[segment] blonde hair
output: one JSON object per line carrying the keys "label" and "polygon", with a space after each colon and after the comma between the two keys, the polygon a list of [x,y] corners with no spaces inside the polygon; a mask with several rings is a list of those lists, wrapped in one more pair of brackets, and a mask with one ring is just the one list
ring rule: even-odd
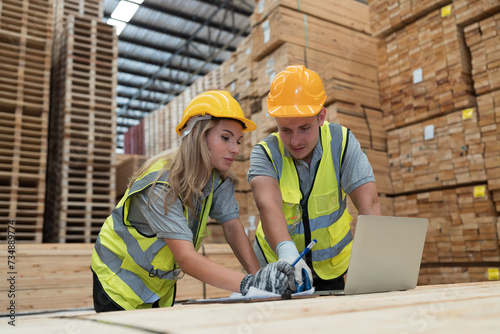
{"label": "blonde hair", "polygon": [[[222,172],[212,167],[211,156],[207,143],[207,133],[219,123],[220,119],[214,118],[209,120],[204,120],[196,122],[189,134],[182,138],[179,146],[174,153],[163,152],[148,160],[134,175],[128,185],[129,187],[154,164],[160,161],[164,161],[165,165],[159,173],[149,192],[148,204],[151,200],[152,190],[159,178],[168,171],[168,181],[170,186],[163,199],[165,214],[167,213],[169,206],[173,205],[176,199],[180,197],[181,202],[194,212],[195,205],[204,187],[208,182],[214,170],[221,179],[230,178],[237,187],[238,181],[236,177],[231,171],[226,172]],[[167,188],[166,184],[158,196],[160,196]]]}

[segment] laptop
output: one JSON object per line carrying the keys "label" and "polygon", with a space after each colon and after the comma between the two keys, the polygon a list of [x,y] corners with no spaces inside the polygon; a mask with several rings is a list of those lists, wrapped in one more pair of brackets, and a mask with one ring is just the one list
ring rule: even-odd
{"label": "laptop", "polygon": [[344,290],[318,291],[314,294],[325,295],[348,295],[412,289],[416,288],[429,219],[423,218],[416,218],[360,215],[357,220],[355,232],[350,259]]}

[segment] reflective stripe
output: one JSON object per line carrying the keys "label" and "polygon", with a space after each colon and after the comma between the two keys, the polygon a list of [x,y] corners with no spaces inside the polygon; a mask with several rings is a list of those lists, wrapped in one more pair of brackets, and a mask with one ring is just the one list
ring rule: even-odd
{"label": "reflective stripe", "polygon": [[312,253],[312,261],[321,261],[325,260],[330,259],[340,254],[342,251],[353,239],[352,233],[348,233],[341,241],[332,247],[330,248],[318,250],[312,250],[311,255]]}

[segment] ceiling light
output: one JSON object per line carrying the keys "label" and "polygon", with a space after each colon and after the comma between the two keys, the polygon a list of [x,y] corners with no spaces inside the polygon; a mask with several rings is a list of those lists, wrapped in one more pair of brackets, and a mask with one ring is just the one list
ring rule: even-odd
{"label": "ceiling light", "polygon": [[139,5],[137,4],[126,1],[120,1],[119,3],[111,15],[112,18],[125,22],[129,22],[139,7]]}
{"label": "ceiling light", "polygon": [[125,27],[127,23],[113,19],[108,19],[106,22],[107,24],[112,25],[116,27],[116,31],[117,35],[121,35],[120,34]]}

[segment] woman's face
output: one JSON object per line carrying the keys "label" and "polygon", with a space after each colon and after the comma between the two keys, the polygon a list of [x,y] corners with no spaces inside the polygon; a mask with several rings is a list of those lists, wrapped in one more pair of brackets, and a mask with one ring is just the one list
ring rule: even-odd
{"label": "woman's face", "polygon": [[208,131],[207,136],[207,145],[211,155],[212,166],[222,172],[226,172],[230,169],[235,157],[239,152],[239,145],[242,138],[242,133],[243,127],[239,122],[227,119],[223,119],[219,121],[218,125]]}

